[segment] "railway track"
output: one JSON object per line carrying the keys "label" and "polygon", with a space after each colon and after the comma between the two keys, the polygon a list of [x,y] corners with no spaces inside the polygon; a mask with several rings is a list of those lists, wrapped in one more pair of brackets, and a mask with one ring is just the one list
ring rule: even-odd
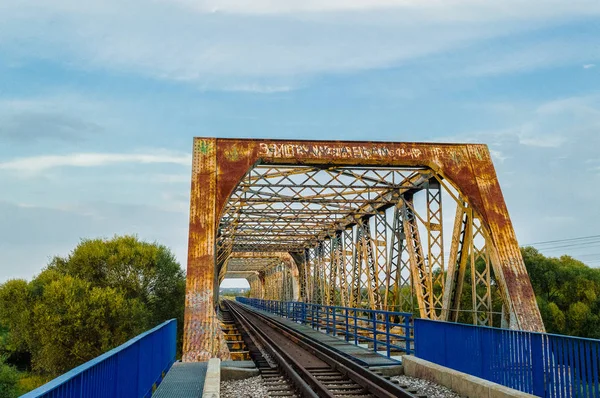
{"label": "railway track", "polygon": [[422,398],[425,396],[419,395],[390,381],[389,378],[365,368],[326,346],[306,337],[290,328],[258,313],[249,310],[237,303],[224,300],[223,304],[232,316],[250,353],[250,357],[256,363],[271,397],[290,397],[331,398],[335,397]]}

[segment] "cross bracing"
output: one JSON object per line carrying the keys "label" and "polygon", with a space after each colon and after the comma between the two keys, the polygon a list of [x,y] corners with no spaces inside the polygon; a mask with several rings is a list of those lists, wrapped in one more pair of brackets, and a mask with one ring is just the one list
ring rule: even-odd
{"label": "cross bracing", "polygon": [[401,191],[422,188],[420,184],[428,178],[428,171],[416,168],[353,168],[337,167],[323,168],[303,166],[288,167],[256,166],[245,176],[229,199],[219,225],[218,246],[231,245],[238,251],[280,250],[295,251],[312,246],[336,230],[355,224],[360,217],[376,214],[378,210],[391,206]]}
{"label": "cross bracing", "polygon": [[[417,312],[424,317],[440,320],[449,316],[448,308],[444,308],[444,290],[448,253],[444,251],[444,238],[452,240],[450,225],[445,238],[442,199],[449,199],[454,208],[468,206],[459,193],[438,174],[425,167],[337,167],[256,165],[247,173],[230,196],[219,224],[219,233],[217,238],[218,258],[222,258],[220,278],[245,275],[253,288],[252,294],[262,298],[281,299],[281,292],[273,286],[300,284],[301,299],[314,303]],[[481,271],[471,266],[471,298],[468,308],[460,308],[461,299],[445,303],[453,306],[454,320],[460,311],[470,311],[475,323],[493,325],[491,302],[491,265],[485,251],[485,239],[471,239],[472,245],[468,250],[471,262],[488,259]],[[267,257],[271,253],[297,253],[298,262],[282,261],[280,257]],[[474,238],[483,237],[481,224],[463,225]],[[261,253],[261,257],[241,257],[239,253]],[[285,278],[273,269],[285,270]],[[264,285],[258,292],[256,279]]]}

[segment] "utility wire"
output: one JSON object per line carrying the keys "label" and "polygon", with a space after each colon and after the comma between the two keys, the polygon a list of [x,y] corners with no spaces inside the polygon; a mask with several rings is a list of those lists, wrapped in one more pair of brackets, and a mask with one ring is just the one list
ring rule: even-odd
{"label": "utility wire", "polygon": [[554,251],[569,248],[585,249],[586,248],[600,246],[600,241],[595,241],[587,244],[580,244],[566,245],[556,246],[545,248],[539,248],[539,249],[547,252],[548,251]]}
{"label": "utility wire", "polygon": [[546,241],[537,242],[525,244],[521,246],[537,246],[550,244],[559,243],[564,243],[583,240],[596,239],[600,239],[600,235],[591,235],[593,236],[588,236],[573,238],[556,240]]}

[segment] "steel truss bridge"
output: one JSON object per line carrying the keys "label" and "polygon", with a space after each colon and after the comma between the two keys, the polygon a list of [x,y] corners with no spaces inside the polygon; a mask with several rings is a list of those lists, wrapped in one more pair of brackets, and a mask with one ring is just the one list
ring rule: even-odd
{"label": "steel truss bridge", "polygon": [[544,328],[489,152],[485,145],[457,144],[259,140],[196,138],[194,142],[186,305],[184,332],[184,361],[197,361],[215,357],[228,358],[228,353],[214,308],[218,298],[219,284],[226,278],[246,278],[251,286],[250,297],[415,313],[422,318],[449,321],[467,320],[474,324],[542,332]]}
{"label": "steel truss bridge", "polygon": [[[417,373],[444,385],[452,371],[451,387],[466,396],[507,396],[520,392],[546,397],[600,397],[600,340],[546,334],[487,146],[459,144],[282,141],[196,138],[194,142],[188,266],[182,362],[176,362],[176,320],[169,320],[28,393],[25,398],[180,396],[218,395],[220,368],[199,363],[215,357],[240,359],[246,355],[253,359],[268,389],[276,396],[335,396],[358,395],[384,397],[415,396],[407,386],[392,384],[374,364],[402,357],[402,362],[424,367]],[[237,297],[238,303],[222,302],[220,317],[216,312],[220,282],[231,277],[248,279],[251,297]],[[456,377],[465,382],[454,385]]]}

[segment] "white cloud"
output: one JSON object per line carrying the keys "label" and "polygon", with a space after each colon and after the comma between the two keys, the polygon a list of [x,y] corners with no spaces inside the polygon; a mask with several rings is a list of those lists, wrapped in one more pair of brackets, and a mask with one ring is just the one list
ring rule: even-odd
{"label": "white cloud", "polygon": [[238,85],[227,87],[223,91],[242,92],[265,94],[288,92],[294,90],[294,88],[290,86],[275,86],[255,84],[246,84],[242,85]]}
{"label": "white cloud", "polygon": [[507,159],[508,159],[508,156],[503,153],[502,151],[493,149],[490,149],[490,153],[492,157],[492,159],[496,161],[503,162]]}
{"label": "white cloud", "polygon": [[523,146],[549,149],[578,144],[584,137],[597,136],[600,129],[600,96],[581,96],[552,100],[536,104],[522,102],[511,108],[498,107],[495,103],[488,104],[482,103],[465,105],[467,108],[492,110],[498,112],[498,123],[505,126],[493,129],[462,134],[444,138],[444,142],[485,142],[497,147],[518,144]]}
{"label": "white cloud", "polygon": [[[552,24],[600,14],[600,3],[595,0],[558,1],[513,0],[497,1],[461,0],[431,1],[403,0],[259,0],[251,2],[237,0],[205,1],[188,0],[151,2],[131,0],[126,8],[117,0],[88,3],[65,0],[48,1],[25,0],[17,2],[1,2],[0,7],[0,49],[10,62],[41,58],[58,60],[72,67],[117,70],[137,73],[158,78],[193,82],[210,89],[237,86],[248,91],[277,92],[291,85],[284,81],[257,87],[254,79],[343,72],[397,66],[424,56],[455,50],[493,38],[531,30]],[[579,52],[573,57],[566,46],[560,48],[548,60],[544,54],[541,62],[563,62],[561,52],[567,51],[566,57],[579,59]],[[493,67],[484,65],[474,70],[481,74],[498,73]],[[540,60],[525,61],[527,67],[538,65]],[[516,70],[520,65],[509,65],[502,69]]]}
{"label": "white cloud", "polygon": [[113,164],[128,163],[148,164],[159,163],[169,163],[187,166],[191,165],[191,155],[166,152],[158,152],[156,153],[132,153],[126,154],[104,153],[78,153],[63,155],[48,155],[18,158],[4,162],[0,162],[0,170],[20,172],[30,174],[36,173],[50,169],[61,167],[90,167],[105,166]]}
{"label": "white cloud", "polygon": [[558,39],[538,39],[515,43],[504,48],[492,48],[476,53],[470,61],[471,65],[464,69],[463,73],[476,76],[497,75],[516,72],[525,72],[540,69],[577,64],[589,58],[591,54],[597,53],[597,40],[578,36]]}
{"label": "white cloud", "polygon": [[595,67],[597,65],[593,64],[584,64],[583,67],[585,69],[590,69]]}
{"label": "white cloud", "polygon": [[[489,18],[496,19],[521,17],[526,18],[536,17],[545,18],[562,14],[570,15],[574,13],[591,12],[597,9],[595,2],[587,0],[575,0],[568,3],[558,0],[547,0],[542,4],[529,0],[484,1],[474,0],[437,0],[424,2],[420,0],[257,0],[250,2],[242,0],[175,0],[175,2],[198,11],[208,13],[267,14],[314,13],[322,13],[377,10],[385,11],[398,9],[407,10],[422,10],[439,19],[449,19],[466,20],[482,18]],[[169,0],[162,0],[166,3],[173,3]]]}
{"label": "white cloud", "polygon": [[[521,100],[514,109],[507,111],[501,106],[495,120],[487,122],[493,129],[454,136],[453,142],[470,141],[487,143],[492,151],[498,176],[508,208],[518,236],[521,242],[542,241],[556,239],[557,228],[568,226],[582,231],[582,235],[592,235],[600,219],[600,213],[592,210],[597,207],[598,190],[594,180],[600,168],[596,162],[600,145],[600,96],[580,96],[533,103]],[[575,255],[581,253],[574,249],[565,249],[565,253]],[[499,152],[508,158],[503,161],[493,154]],[[484,109],[485,104],[479,104],[480,109]],[[497,109],[492,102],[491,109]]]}
{"label": "white cloud", "polygon": [[531,133],[522,133],[518,134],[519,140],[522,145],[538,147],[545,148],[558,148],[566,142],[566,137],[555,135],[539,134],[536,132]]}

